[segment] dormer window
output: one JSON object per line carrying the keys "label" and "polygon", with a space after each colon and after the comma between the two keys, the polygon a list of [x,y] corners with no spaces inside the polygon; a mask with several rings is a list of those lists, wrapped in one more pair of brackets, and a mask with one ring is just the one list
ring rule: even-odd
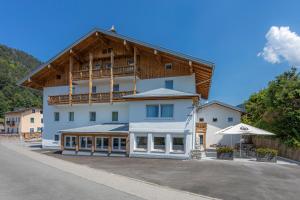
{"label": "dormer window", "polygon": [[172,68],[172,63],[166,63],[165,66],[166,71],[167,70],[171,70]]}

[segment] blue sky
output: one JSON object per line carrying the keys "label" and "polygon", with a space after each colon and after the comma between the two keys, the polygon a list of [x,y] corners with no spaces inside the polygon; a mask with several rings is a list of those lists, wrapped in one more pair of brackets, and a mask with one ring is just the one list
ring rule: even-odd
{"label": "blue sky", "polygon": [[300,33],[300,1],[281,1],[271,0],[257,1],[253,0],[249,1],[236,0],[180,1],[173,0],[131,1],[80,1],[76,0],[70,1],[44,1],[35,0],[19,1],[10,0],[4,1],[0,0],[0,43],[12,47],[23,50],[43,61],[47,61],[58,52],[95,27],[109,29],[113,23],[118,33],[187,54],[214,62],[216,66],[211,87],[210,100],[218,100],[235,105],[243,102],[253,93],[267,86],[268,82],[281,73],[289,69],[292,62],[281,58],[281,62],[272,63],[257,55],[265,46],[267,41],[266,35],[272,26],[289,26],[291,31]]}

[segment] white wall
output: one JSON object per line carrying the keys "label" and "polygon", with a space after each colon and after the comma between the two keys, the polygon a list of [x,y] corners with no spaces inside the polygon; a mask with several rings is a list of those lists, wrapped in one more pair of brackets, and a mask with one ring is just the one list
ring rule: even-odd
{"label": "white wall", "polygon": [[165,87],[165,80],[173,80],[173,89],[176,90],[191,93],[195,93],[195,76],[193,75],[189,75],[191,76],[187,76],[169,77],[152,79],[148,79],[138,80],[137,83],[137,90],[138,92],[142,92],[146,91]]}
{"label": "white wall", "polygon": [[[191,149],[193,144],[192,140],[195,128],[194,123],[194,119],[192,101],[191,99],[187,100],[154,100],[135,102],[129,102],[129,117],[130,125],[129,123],[130,139],[130,156],[162,157],[169,158],[188,158]],[[150,147],[153,146],[152,137],[154,135],[162,135],[166,137],[166,151],[162,153],[154,152],[150,148],[145,152],[136,151],[134,147],[135,147],[134,138],[138,135],[147,135],[148,139],[148,144]],[[150,104],[174,104],[174,117],[171,119],[165,119],[161,118],[155,119],[148,119],[146,116],[146,105]],[[180,154],[173,153],[171,149],[172,142],[172,137],[177,135],[185,137],[185,152]]]}
{"label": "white wall", "polygon": [[[208,148],[209,146],[213,144],[231,145],[231,136],[227,135],[226,136],[218,135],[214,134],[218,131],[229,126],[231,126],[240,123],[241,119],[241,112],[232,109],[216,104],[212,104],[212,105],[202,108],[198,111],[198,120],[199,122],[199,118],[204,118],[204,122],[208,123],[207,124],[206,143]],[[232,137],[233,139],[233,144],[238,143],[240,138],[238,135]],[[228,117],[232,117],[233,118],[233,122],[228,122]],[[213,118],[217,118],[217,122],[213,122]]]}
{"label": "white wall", "polygon": [[[78,127],[91,125],[105,123],[111,123],[112,116],[112,111],[118,111],[118,117],[120,123],[128,123],[128,103],[115,103],[111,105],[107,103],[97,104],[88,105],[88,104],[75,105],[71,106],[67,105],[57,105],[59,106],[52,105],[48,105],[47,99],[49,95],[65,94],[68,90],[68,86],[62,86],[60,87],[54,87],[44,88],[44,96],[43,100],[44,114],[44,125],[43,142],[43,146],[56,146],[60,145],[56,142],[54,142],[54,136],[60,130]],[[96,112],[96,122],[89,122],[89,112],[94,111]],[[54,112],[60,112],[60,119],[58,122],[54,121]],[[68,113],[70,112],[74,112],[74,121],[69,122]]]}

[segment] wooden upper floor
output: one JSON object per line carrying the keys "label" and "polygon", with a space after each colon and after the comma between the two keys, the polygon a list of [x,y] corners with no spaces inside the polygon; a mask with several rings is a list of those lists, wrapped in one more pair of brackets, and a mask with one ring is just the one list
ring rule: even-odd
{"label": "wooden upper floor", "polygon": [[20,81],[20,85],[37,89],[42,89],[45,87],[49,87],[67,85],[72,85],[74,81],[108,78],[112,79],[117,76],[133,76],[142,79],[148,79],[166,77],[181,76],[195,74],[196,81],[195,85],[197,93],[203,98],[208,98],[214,65],[212,63],[175,52],[145,43],[123,36],[111,31],[106,31],[98,29],[92,31],[50,60],[35,69],[26,77]]}

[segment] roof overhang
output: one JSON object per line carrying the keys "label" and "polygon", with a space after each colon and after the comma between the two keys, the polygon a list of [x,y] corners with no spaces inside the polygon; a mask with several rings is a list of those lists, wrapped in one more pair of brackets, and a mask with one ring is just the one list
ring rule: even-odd
{"label": "roof overhang", "polygon": [[[184,54],[180,53],[164,48],[137,40],[126,36],[124,36],[115,32],[103,30],[103,29],[96,28],[94,29],[60,52],[48,61],[44,63],[32,70],[29,74],[19,81],[18,80],[18,85],[28,87],[35,87],[30,86],[31,78],[35,76],[39,73],[44,70],[49,66],[55,61],[63,56],[69,55],[71,50],[79,45],[83,42],[88,40],[95,35],[101,34],[118,39],[126,41],[135,45],[152,49],[162,53],[163,54],[171,56],[197,65],[193,69],[196,75],[196,79],[200,79],[196,83],[196,91],[200,94],[202,98],[208,99],[211,82],[214,70],[214,63],[201,59],[197,58]],[[204,72],[208,74],[204,75]]]}

